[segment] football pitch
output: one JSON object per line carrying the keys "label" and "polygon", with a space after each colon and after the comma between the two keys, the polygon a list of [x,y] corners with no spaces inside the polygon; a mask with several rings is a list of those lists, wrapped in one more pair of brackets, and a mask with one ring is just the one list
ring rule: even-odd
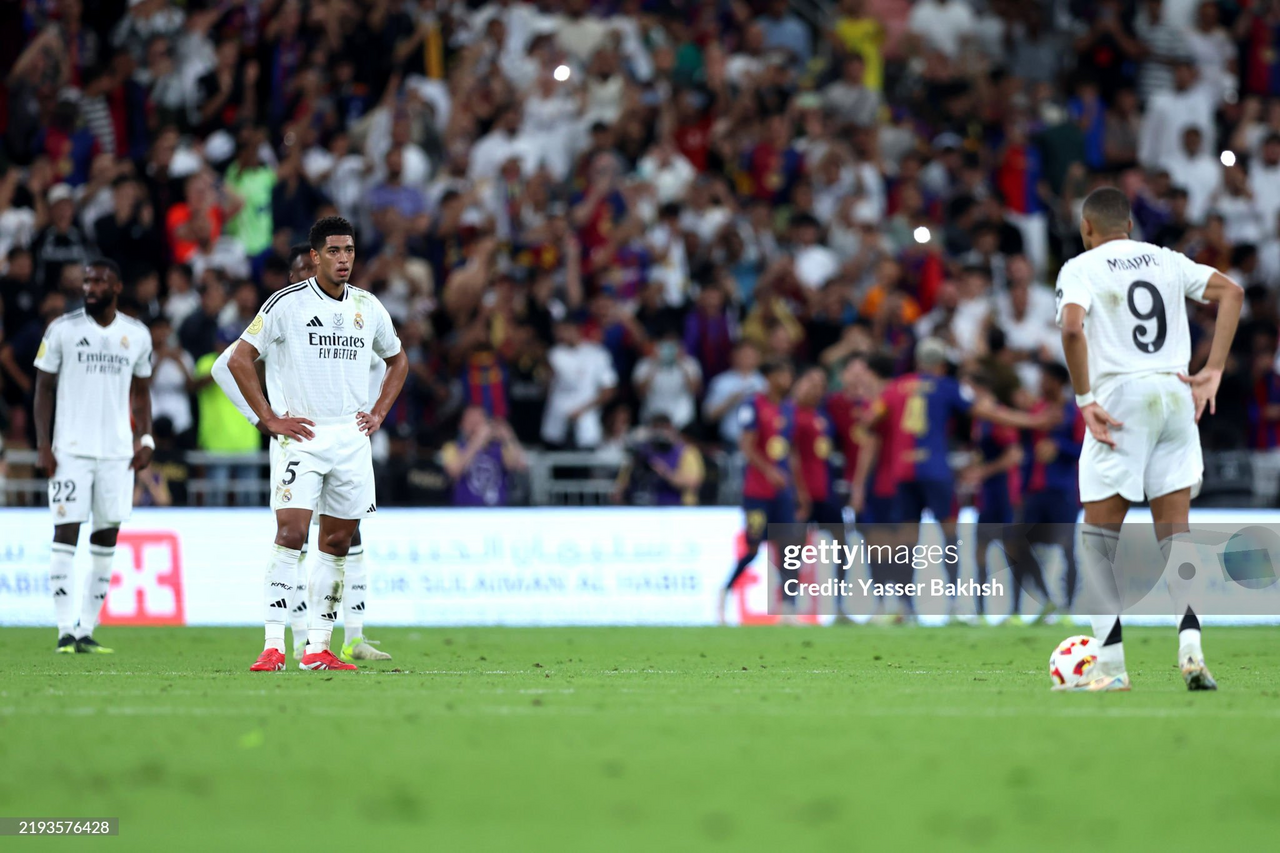
{"label": "football pitch", "polygon": [[1204,647],[1222,690],[1189,695],[1174,664],[1174,629],[1125,629],[1130,694],[1052,694],[1046,670],[1047,655],[1069,627],[628,629],[385,629],[371,632],[396,659],[352,673],[248,673],[261,644],[260,629],[101,629],[97,635],[115,656],[53,655],[53,630],[4,629],[0,684],[0,816],[121,818],[119,838],[4,840],[3,849],[240,850],[399,850],[488,851],[1232,849],[1273,848],[1280,823],[1280,648],[1274,628],[1207,628]]}

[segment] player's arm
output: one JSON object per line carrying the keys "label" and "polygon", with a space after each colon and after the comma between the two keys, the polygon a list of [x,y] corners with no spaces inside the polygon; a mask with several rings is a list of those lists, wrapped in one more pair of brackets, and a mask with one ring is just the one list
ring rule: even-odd
{"label": "player's arm", "polygon": [[879,454],[882,441],[872,430],[858,427],[857,441],[859,449],[857,462],[850,483],[850,493],[849,506],[856,512],[861,512],[865,504],[866,484],[871,471],[873,461]]}
{"label": "player's arm", "polygon": [[56,470],[56,460],[51,448],[54,404],[58,379],[58,374],[37,369],[33,409],[36,433],[38,466],[49,477],[53,477]]}
{"label": "player's arm", "polygon": [[1244,299],[1244,291],[1237,282],[1215,270],[1210,276],[1203,293],[1203,299],[1217,304],[1217,314],[1210,352],[1206,365],[1193,376],[1180,375],[1181,380],[1191,386],[1198,422],[1207,404],[1211,415],[1216,412],[1216,395],[1236,331]]}
{"label": "player's arm", "polygon": [[400,393],[408,373],[408,356],[401,350],[394,355],[385,359],[387,366],[387,372],[384,378],[379,396],[369,412],[357,412],[357,422],[363,434],[370,436],[379,429],[388,412]]}
{"label": "player's arm", "polygon": [[315,425],[309,419],[290,417],[277,417],[268,403],[254,363],[260,354],[255,346],[242,338],[236,345],[228,362],[228,366],[237,386],[250,409],[258,419],[260,426],[268,435],[289,437],[299,440],[308,440],[314,437],[314,432],[309,428]]}
{"label": "player's arm", "polygon": [[995,459],[985,463],[981,463],[973,467],[970,477],[977,483],[981,483],[993,477],[1018,467],[1024,462],[1024,453],[1019,443],[1015,441],[1007,445],[1000,455]]}
{"label": "player's arm", "polygon": [[130,388],[131,410],[134,427],[134,437],[138,445],[130,467],[137,472],[149,467],[154,451],[154,441],[151,436],[152,430],[152,413],[150,387],[150,376],[140,376],[136,375],[132,377]]}
{"label": "player's arm", "polygon": [[267,434],[260,420],[248,403],[241,391],[230,369],[229,363],[232,353],[240,346],[240,341],[236,341],[221,353],[210,368],[210,375],[213,380],[242,415],[261,432]]}
{"label": "player's arm", "polygon": [[1084,330],[1085,306],[1073,303],[1062,304],[1060,314],[1061,338],[1068,369],[1081,413],[1090,432],[1096,440],[1114,449],[1117,444],[1110,434],[1110,427],[1121,427],[1122,423],[1115,420],[1093,399],[1089,376],[1087,343]]}

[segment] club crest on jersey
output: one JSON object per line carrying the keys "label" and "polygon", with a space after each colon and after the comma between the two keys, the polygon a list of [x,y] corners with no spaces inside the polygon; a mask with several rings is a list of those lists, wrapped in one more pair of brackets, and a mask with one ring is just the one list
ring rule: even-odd
{"label": "club crest on jersey", "polygon": [[333,316],[333,324],[335,328],[342,328],[345,322],[345,318],[343,314],[339,313],[335,313]]}
{"label": "club crest on jersey", "polygon": [[129,348],[129,340],[126,334],[125,336],[122,336],[120,343],[122,348],[127,349]]}
{"label": "club crest on jersey", "polygon": [[361,313],[357,312],[354,317],[354,325],[357,330],[362,330],[364,327],[364,322]]}
{"label": "club crest on jersey", "polygon": [[263,318],[261,314],[258,314],[248,327],[247,333],[251,335],[255,335],[261,332],[264,324]]}

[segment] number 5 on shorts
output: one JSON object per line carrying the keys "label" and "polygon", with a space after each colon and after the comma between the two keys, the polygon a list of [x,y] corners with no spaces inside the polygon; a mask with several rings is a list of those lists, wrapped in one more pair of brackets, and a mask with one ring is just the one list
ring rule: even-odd
{"label": "number 5 on shorts", "polygon": [[285,476],[281,479],[281,485],[288,486],[292,484],[296,479],[297,474],[296,470],[296,466],[299,465],[300,460],[295,460],[287,463]]}

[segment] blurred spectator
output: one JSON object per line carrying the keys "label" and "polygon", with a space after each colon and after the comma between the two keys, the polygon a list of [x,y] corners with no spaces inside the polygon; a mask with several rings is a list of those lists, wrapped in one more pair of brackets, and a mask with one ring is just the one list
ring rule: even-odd
{"label": "blurred spectator", "polygon": [[63,266],[81,267],[96,254],[96,249],[79,226],[75,224],[75,209],[74,192],[70,186],[60,182],[49,189],[47,200],[50,223],[36,235],[31,247],[35,266],[34,276],[37,287],[43,291],[55,289],[61,284]]}
{"label": "blurred spectator", "polygon": [[719,374],[711,380],[703,406],[703,417],[707,423],[715,425],[718,437],[726,446],[736,447],[741,434],[741,427],[737,415],[738,408],[743,402],[764,391],[766,384],[764,377],[759,371],[761,360],[759,349],[753,344],[740,342],[733,348],[732,369]]}
{"label": "blurred spectator", "polygon": [[[216,336],[213,349],[203,355],[195,362],[193,385],[197,398],[199,413],[196,446],[201,450],[215,456],[240,456],[258,451],[262,445],[262,438],[256,426],[250,424],[212,378],[212,367],[218,356],[238,336],[227,331],[219,331]],[[226,506],[231,492],[231,483],[234,479],[243,485],[257,476],[257,466],[251,464],[215,462],[205,465],[205,474],[208,481],[207,505]],[[246,496],[238,491],[236,504],[243,505]],[[282,493],[279,500],[287,504],[289,498]]]}
{"label": "blurred spectator", "polygon": [[599,344],[583,340],[581,324],[575,319],[567,318],[556,324],[557,343],[548,353],[548,362],[552,373],[541,430],[542,439],[553,446],[587,448],[597,447],[603,439],[601,408],[614,394],[618,379],[607,351]]}
{"label": "blurred spectator", "polygon": [[4,339],[12,339],[27,324],[37,316],[37,304],[40,298],[40,291],[34,280],[34,270],[30,251],[21,247],[15,247],[8,250],[6,271],[0,278],[0,329]]}
{"label": "blurred spectator", "polygon": [[93,227],[95,238],[104,256],[116,261],[121,266],[122,280],[127,284],[134,284],[145,270],[152,269],[157,259],[163,257],[159,231],[156,227],[154,210],[137,180],[130,176],[120,175],[112,181],[112,211],[97,219]]}
{"label": "blurred spectator", "polygon": [[441,453],[443,467],[454,484],[452,505],[456,507],[485,507],[506,506],[508,502],[508,473],[523,471],[527,466],[523,450],[510,425],[504,420],[491,419],[481,406],[469,406],[461,416],[458,441],[445,443]]}
{"label": "blurred spectator", "polygon": [[695,446],[684,441],[667,415],[657,414],[648,420],[646,429],[636,431],[628,441],[628,460],[620,469],[613,496],[614,502],[637,506],[692,506],[698,504],[698,492],[705,477],[705,470],[701,454]]}
{"label": "blurred spectator", "polygon": [[228,303],[228,293],[220,275],[212,272],[198,289],[200,303],[198,308],[190,313],[178,328],[178,339],[182,348],[197,360],[213,350],[220,323],[220,315]]}
{"label": "blurred spectator", "polygon": [[153,355],[151,390],[153,420],[166,419],[171,432],[181,445],[182,439],[195,425],[191,405],[191,395],[196,389],[193,375],[196,365],[189,353],[175,345],[172,326],[167,318],[159,317],[151,323]]}
{"label": "blurred spectator", "polygon": [[702,373],[697,360],[683,351],[679,333],[674,329],[668,329],[657,342],[653,354],[640,360],[632,375],[632,381],[641,404],[640,419],[648,423],[657,415],[665,415],[678,430],[682,430],[694,421],[698,396],[702,386]]}

